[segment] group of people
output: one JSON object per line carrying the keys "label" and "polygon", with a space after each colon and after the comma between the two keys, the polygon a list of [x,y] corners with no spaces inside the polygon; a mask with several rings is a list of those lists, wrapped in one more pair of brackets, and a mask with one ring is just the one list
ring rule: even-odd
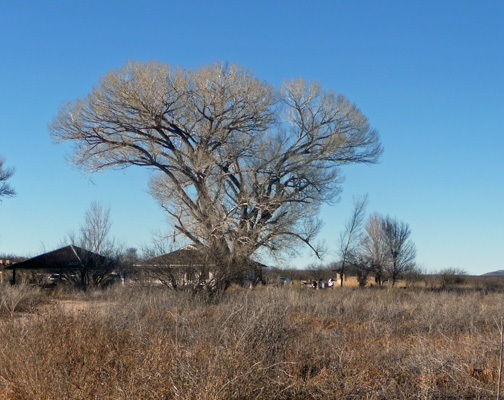
{"label": "group of people", "polygon": [[334,284],[335,282],[331,277],[328,281],[324,281],[321,279],[318,281],[315,280],[310,283],[311,282],[304,282],[303,285],[306,289],[310,285],[311,288],[314,289],[334,288]]}

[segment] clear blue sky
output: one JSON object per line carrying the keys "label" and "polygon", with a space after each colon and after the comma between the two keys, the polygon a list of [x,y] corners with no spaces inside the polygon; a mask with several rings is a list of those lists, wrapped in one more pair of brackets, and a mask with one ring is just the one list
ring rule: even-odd
{"label": "clear blue sky", "polygon": [[[325,261],[333,260],[336,240],[351,210],[352,196],[369,193],[369,210],[389,214],[409,223],[417,249],[417,262],[430,271],[455,266],[475,275],[504,267],[504,214],[502,208],[504,189],[504,1],[124,1],[2,1],[0,5],[0,153],[16,171],[11,183],[19,194],[0,203],[0,252],[31,256],[56,247],[68,232],[77,229],[90,202],[96,199],[111,207],[114,236],[135,248],[150,243],[153,233],[167,231],[164,214],[147,192],[148,172],[132,168],[85,177],[64,160],[70,147],[53,144],[46,129],[62,102],[86,95],[103,74],[130,59],[155,60],[191,68],[217,60],[236,62],[251,69],[260,78],[279,86],[282,80],[300,76],[321,82],[325,88],[344,94],[360,108],[380,133],[385,150],[379,165],[349,167],[343,171],[346,177],[340,203],[323,209],[321,216],[326,224],[319,238],[325,241],[330,251]],[[305,255],[289,261],[288,265],[303,266],[316,260]]]}

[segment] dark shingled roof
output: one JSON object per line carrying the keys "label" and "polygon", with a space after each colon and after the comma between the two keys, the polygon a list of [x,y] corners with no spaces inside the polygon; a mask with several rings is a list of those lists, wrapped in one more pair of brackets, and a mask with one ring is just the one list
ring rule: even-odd
{"label": "dark shingled roof", "polygon": [[4,269],[11,270],[15,269],[34,270],[43,270],[66,269],[78,269],[86,265],[87,268],[91,268],[95,265],[106,261],[106,257],[94,253],[73,245],[70,245],[65,247],[52,251],[18,263],[9,265]]}
{"label": "dark shingled roof", "polygon": [[[187,246],[180,249],[145,261],[136,265],[146,267],[179,267],[202,266],[209,263],[205,259],[204,254],[199,250],[193,246]],[[267,266],[265,265],[251,260],[251,267],[262,267],[267,268]]]}
{"label": "dark shingled roof", "polygon": [[200,251],[196,249],[191,246],[188,246],[170,253],[164,254],[160,256],[152,258],[139,264],[142,266],[164,266],[177,267],[203,265],[205,264],[204,256]]}

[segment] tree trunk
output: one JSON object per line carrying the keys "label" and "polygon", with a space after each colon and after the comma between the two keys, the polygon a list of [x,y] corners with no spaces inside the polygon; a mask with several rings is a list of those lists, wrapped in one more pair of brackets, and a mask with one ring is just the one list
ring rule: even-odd
{"label": "tree trunk", "polygon": [[340,287],[343,287],[343,282],[344,278],[343,280],[345,265],[345,260],[343,260],[341,268],[340,276],[341,278]]}

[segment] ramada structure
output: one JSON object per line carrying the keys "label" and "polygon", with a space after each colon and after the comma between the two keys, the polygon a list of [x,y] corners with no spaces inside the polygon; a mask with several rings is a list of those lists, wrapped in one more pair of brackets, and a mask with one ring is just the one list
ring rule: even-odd
{"label": "ramada structure", "polygon": [[50,275],[57,274],[61,276],[66,275],[82,278],[86,275],[96,273],[103,274],[105,268],[109,273],[114,266],[111,260],[105,257],[73,245],[69,245],[59,249],[49,252],[40,255],[21,262],[11,264],[4,267],[4,271],[12,271],[11,279],[11,283],[16,283],[18,273],[31,274],[39,274]]}

